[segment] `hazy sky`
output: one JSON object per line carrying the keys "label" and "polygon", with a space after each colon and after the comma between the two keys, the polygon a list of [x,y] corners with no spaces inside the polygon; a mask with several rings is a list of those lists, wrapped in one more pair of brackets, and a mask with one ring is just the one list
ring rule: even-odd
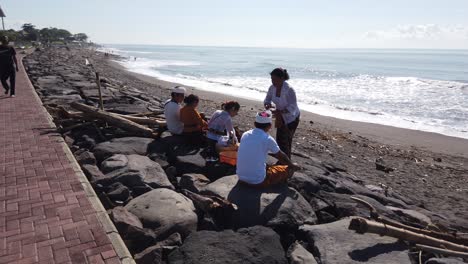
{"label": "hazy sky", "polygon": [[145,44],[209,45],[224,46],[302,47],[313,48],[457,48],[468,49],[468,0],[289,0],[164,0],[135,0],[131,1],[113,0],[2,0],[0,4],[7,16],[5,19],[6,27],[18,28],[21,24],[29,22],[41,27],[58,27],[68,29],[74,33],[83,32],[88,34],[97,43]]}

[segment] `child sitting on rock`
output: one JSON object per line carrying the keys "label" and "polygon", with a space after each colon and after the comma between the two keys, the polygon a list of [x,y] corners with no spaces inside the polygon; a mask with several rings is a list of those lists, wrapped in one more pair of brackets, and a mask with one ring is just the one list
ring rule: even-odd
{"label": "child sitting on rock", "polygon": [[228,141],[232,144],[238,143],[238,139],[237,139],[232,121],[232,117],[236,116],[240,108],[240,104],[235,101],[230,101],[222,104],[222,110],[217,110],[212,116],[208,123],[207,142],[208,140],[208,156],[207,161],[214,161],[218,159],[216,149],[216,145],[222,136],[228,136],[229,140]]}
{"label": "child sitting on rock", "polygon": [[[237,173],[240,181],[249,185],[257,187],[267,187],[282,183],[286,183],[288,178],[292,177],[295,171],[300,169],[297,165],[293,163],[283,151],[281,151],[276,141],[268,133],[272,126],[272,113],[269,111],[264,111],[257,114],[254,124],[255,128],[244,133],[241,139],[237,157]],[[268,154],[271,154],[279,160],[279,164],[285,165],[273,165],[271,166],[266,164]]]}

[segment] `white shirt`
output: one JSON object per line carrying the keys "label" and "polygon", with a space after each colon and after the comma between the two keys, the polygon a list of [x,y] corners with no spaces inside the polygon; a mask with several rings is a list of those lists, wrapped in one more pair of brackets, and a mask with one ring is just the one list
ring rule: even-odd
{"label": "white shirt", "polygon": [[166,122],[168,129],[172,134],[176,134],[180,135],[183,131],[184,125],[180,120],[180,108],[181,108],[179,104],[170,100],[169,100],[165,102],[164,110],[164,114],[166,118]]}
{"label": "white shirt", "polygon": [[276,94],[277,89],[274,85],[270,86],[263,104],[271,104],[272,101],[276,106],[276,110],[288,110],[288,113],[282,113],[283,120],[288,124],[294,121],[300,115],[300,111],[297,104],[296,94],[293,88],[289,86],[289,84],[285,81],[282,86],[281,91],[280,97],[277,97]]}
{"label": "white shirt", "polygon": [[[228,112],[220,110],[218,110],[213,114],[208,123],[208,129],[212,129],[216,131],[222,132],[226,129],[226,135],[229,135],[229,132],[233,131],[232,132],[234,136],[234,141],[237,142],[231,116],[230,116]],[[207,136],[210,139],[218,141],[217,140],[224,135],[219,135],[208,131]]]}
{"label": "white shirt", "polygon": [[256,128],[243,133],[238,151],[237,162],[237,169],[236,173],[241,181],[252,184],[259,184],[263,182],[266,176],[266,162],[268,153],[277,154],[280,150],[276,140],[263,130]]}

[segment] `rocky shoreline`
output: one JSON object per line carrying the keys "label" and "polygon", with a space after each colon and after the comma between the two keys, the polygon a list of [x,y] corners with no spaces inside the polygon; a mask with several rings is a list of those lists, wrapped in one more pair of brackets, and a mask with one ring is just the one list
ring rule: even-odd
{"label": "rocky shoreline", "polygon": [[[257,190],[238,184],[234,167],[222,164],[205,164],[204,149],[182,142],[165,131],[158,139],[141,137],[99,121],[83,122],[60,116],[51,111],[54,121],[110,215],[125,242],[138,263],[413,263],[417,262],[419,252],[410,245],[394,238],[370,234],[360,235],[348,229],[351,216],[369,217],[369,209],[351,198],[358,198],[372,205],[380,216],[414,227],[449,231],[468,231],[468,193],[466,157],[428,151],[409,146],[393,147],[353,133],[331,129],[326,125],[311,122],[307,117],[301,122],[293,157],[304,169],[293,177],[287,186],[280,186],[266,190]],[[24,59],[25,66],[38,94],[47,108],[72,110],[70,104],[75,101],[98,107],[98,96],[93,71],[84,63],[87,58],[101,74],[104,106],[107,111],[122,114],[135,114],[160,111],[169,91],[165,85],[149,83],[117,67],[103,54],[90,49],[79,48],[52,47],[33,53]],[[260,106],[241,100],[243,107],[237,121],[240,131],[250,129],[251,116]],[[220,100],[206,99],[200,102],[202,112],[211,113],[218,107]],[[421,256],[426,263],[439,263],[434,254],[424,252]]]}

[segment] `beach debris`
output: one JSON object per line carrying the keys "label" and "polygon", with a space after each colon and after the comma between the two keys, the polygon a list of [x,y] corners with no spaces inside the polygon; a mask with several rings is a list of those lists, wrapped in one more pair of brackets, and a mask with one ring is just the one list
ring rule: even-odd
{"label": "beach debris", "polygon": [[120,116],[116,114],[107,112],[102,110],[99,110],[93,107],[83,104],[74,102],[70,105],[74,108],[83,112],[84,116],[88,116],[94,118],[100,119],[112,125],[114,125],[127,131],[146,137],[157,137],[160,135],[154,132],[153,130],[134,122]]}
{"label": "beach debris", "polygon": [[376,171],[377,170],[379,170],[384,172],[387,173],[393,172],[395,169],[385,164],[385,162],[382,157],[380,157],[375,160]]}
{"label": "beach debris", "polygon": [[[361,217],[357,217],[352,219],[349,225],[348,229],[353,230],[360,234],[371,233],[377,234],[383,236],[388,236],[396,238],[418,244],[428,246],[444,249],[446,249],[461,253],[468,253],[468,246],[458,243],[449,241],[426,234],[424,234],[422,229],[418,229],[419,232],[415,232],[413,227],[411,231],[408,227],[398,227],[390,225],[387,223],[382,223],[370,220]],[[456,240],[456,238],[452,238],[452,240]]]}

